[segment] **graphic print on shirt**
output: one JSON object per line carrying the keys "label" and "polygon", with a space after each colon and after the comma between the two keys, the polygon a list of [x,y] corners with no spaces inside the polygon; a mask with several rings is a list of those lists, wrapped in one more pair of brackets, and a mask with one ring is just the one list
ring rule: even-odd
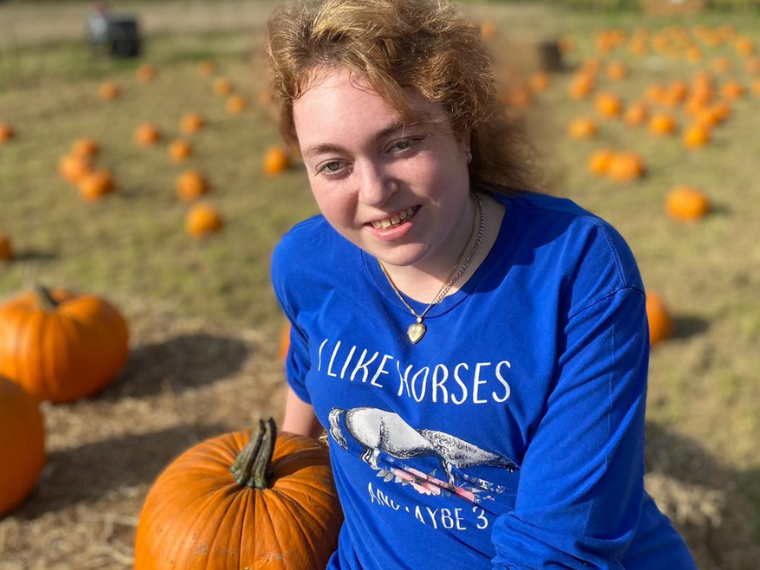
{"label": "graphic print on shirt", "polygon": [[[454,470],[485,466],[505,469],[510,472],[515,472],[520,468],[509,459],[487,451],[445,432],[426,429],[415,429],[401,419],[398,414],[374,408],[362,407],[348,410],[333,408],[329,414],[330,434],[334,441],[345,450],[354,449],[362,460],[381,473],[386,482],[392,480],[405,485],[410,484],[418,493],[439,495],[454,494],[476,504],[492,497],[480,495],[484,490],[499,494],[505,489],[475,477],[455,474]],[[428,474],[405,464],[404,460],[424,457],[433,458],[440,466],[445,476],[445,481],[435,477],[435,470]]]}

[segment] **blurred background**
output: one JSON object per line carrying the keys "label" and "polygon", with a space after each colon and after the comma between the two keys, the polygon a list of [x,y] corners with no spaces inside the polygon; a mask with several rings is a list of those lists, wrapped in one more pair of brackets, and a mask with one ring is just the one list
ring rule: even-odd
{"label": "blurred background", "polygon": [[[210,436],[250,427],[261,414],[281,418],[285,384],[279,352],[284,321],[269,283],[269,260],[274,245],[294,223],[317,212],[300,160],[281,147],[262,53],[263,27],[279,2],[265,0],[69,1],[0,0],[0,306],[38,285],[104,297],[121,312],[128,327],[130,352],[125,365],[101,392],[66,403],[42,402],[48,459],[33,491],[20,506],[0,517],[0,570],[131,568],[136,527],[142,503],[155,477],[179,453]],[[702,570],[757,570],[760,559],[760,183],[757,176],[760,153],[760,2],[756,0],[574,0],[542,2],[461,2],[462,11],[490,44],[497,68],[501,98],[517,128],[525,129],[537,152],[542,191],[569,198],[611,222],[631,245],[647,286],[652,334],[647,430],[647,489],[684,535]]]}

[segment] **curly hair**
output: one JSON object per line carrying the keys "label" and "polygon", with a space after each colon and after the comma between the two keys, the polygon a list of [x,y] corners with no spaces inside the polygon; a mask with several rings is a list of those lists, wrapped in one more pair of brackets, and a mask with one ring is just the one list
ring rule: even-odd
{"label": "curly hair", "polygon": [[530,189],[534,184],[532,149],[523,133],[508,119],[504,108],[498,99],[492,61],[478,29],[462,18],[454,5],[445,0],[303,0],[298,4],[278,9],[269,20],[266,50],[273,75],[273,91],[280,105],[280,128],[285,141],[297,149],[298,142],[293,119],[293,105],[308,88],[320,69],[341,67],[365,81],[406,120],[414,120],[404,90],[412,88],[430,101],[442,104],[455,134],[470,133],[470,145],[473,156],[469,171],[471,185],[478,187],[486,186],[503,193]]}

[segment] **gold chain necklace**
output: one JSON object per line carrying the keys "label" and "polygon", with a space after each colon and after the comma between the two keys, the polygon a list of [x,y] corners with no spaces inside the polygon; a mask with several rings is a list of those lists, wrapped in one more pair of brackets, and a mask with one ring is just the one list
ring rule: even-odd
{"label": "gold chain necklace", "polygon": [[[485,214],[481,196],[475,192],[475,197],[477,208],[477,222],[473,219],[473,226],[470,236],[445,282],[430,304],[424,310],[421,314],[417,314],[404,297],[393,281],[382,262],[378,259],[380,267],[395,293],[405,306],[416,318],[416,323],[411,324],[407,331],[407,335],[413,344],[419,343],[426,333],[427,328],[423,323],[424,317],[433,306],[441,302],[455,282],[464,274],[481,242],[485,231]],[[472,240],[477,226],[478,230],[477,238],[466,259],[462,262],[463,257],[466,251],[466,247]]]}

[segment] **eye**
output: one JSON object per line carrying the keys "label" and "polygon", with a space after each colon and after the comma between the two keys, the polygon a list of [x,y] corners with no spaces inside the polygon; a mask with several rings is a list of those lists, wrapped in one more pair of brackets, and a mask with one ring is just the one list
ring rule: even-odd
{"label": "eye", "polygon": [[391,143],[389,151],[397,153],[402,153],[416,146],[425,140],[428,137],[414,137],[410,138],[405,138],[397,140]]}
{"label": "eye", "polygon": [[336,160],[332,160],[325,163],[318,167],[317,174],[321,174],[327,177],[334,177],[342,174],[347,168],[348,163],[341,161]]}

